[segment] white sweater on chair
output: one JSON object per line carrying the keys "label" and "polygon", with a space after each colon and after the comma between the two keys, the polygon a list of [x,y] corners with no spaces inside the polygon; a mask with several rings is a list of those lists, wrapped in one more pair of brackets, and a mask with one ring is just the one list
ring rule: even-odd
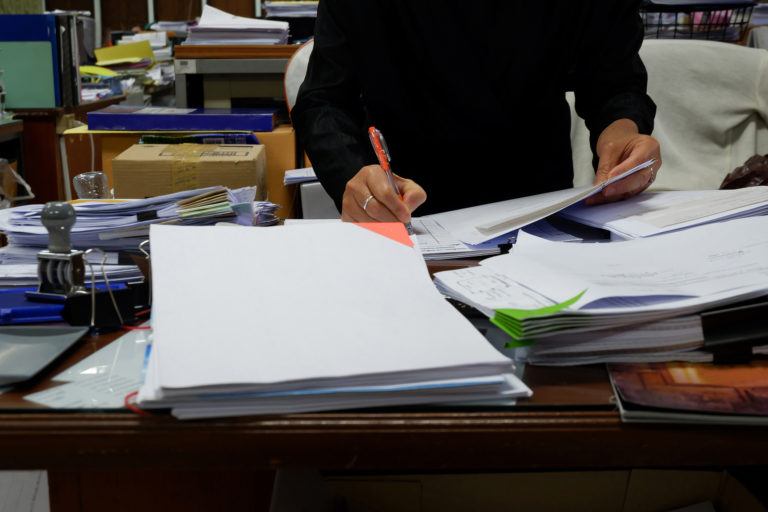
{"label": "white sweater on chair", "polygon": [[[723,178],[753,154],[768,154],[768,51],[719,42],[683,40],[646,40],[640,52],[649,74],[649,94],[658,106],[654,134],[661,144],[663,166],[654,185],[654,189],[717,189]],[[588,143],[588,131],[573,109],[573,97],[569,92],[568,99],[572,109],[572,146],[576,186],[591,183],[594,176],[591,153]]]}

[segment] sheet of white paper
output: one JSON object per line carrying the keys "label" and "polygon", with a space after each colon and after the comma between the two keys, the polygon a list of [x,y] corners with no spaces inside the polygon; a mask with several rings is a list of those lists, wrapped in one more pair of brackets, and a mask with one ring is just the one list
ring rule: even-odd
{"label": "sheet of white paper", "polygon": [[536,309],[553,305],[552,301],[520,285],[510,277],[489,267],[479,266],[452,271],[437,273],[435,277],[438,288],[446,287],[453,291],[450,295],[480,310],[489,317],[493,316],[496,309],[514,308],[519,309]]}
{"label": "sheet of white paper", "polygon": [[561,212],[562,216],[587,225],[606,229],[624,238],[634,238],[645,237],[731,218],[768,213],[768,186],[729,190],[667,191],[647,192],[623,201],[595,206],[575,205]]}
{"label": "sheet of white paper", "polygon": [[88,357],[82,360],[55,376],[52,380],[62,382],[72,382],[91,379],[95,377],[106,377],[108,383],[110,379],[117,377],[132,379],[138,383],[141,383],[141,376],[145,362],[147,348],[151,342],[151,330],[134,330],[128,332]]}
{"label": "sheet of white paper", "polygon": [[601,299],[616,298],[614,306],[621,306],[619,299],[627,306],[651,305],[655,299],[660,303],[685,298],[702,298],[732,291],[764,288],[768,291],[768,217],[753,217],[697,227],[656,237],[609,244],[572,244],[551,242],[521,232],[513,253],[486,260],[483,264],[499,272],[513,277],[515,281],[542,294],[558,304],[586,291],[574,307],[579,308]]}
{"label": "sheet of white paper", "polygon": [[55,376],[52,380],[67,384],[26,396],[25,399],[53,408],[62,409],[102,409],[123,408],[126,395],[138,390],[143,380],[143,371],[147,358],[147,349],[151,342],[151,331],[143,330],[134,330],[125,334],[88,357]]}
{"label": "sheet of white paper", "polygon": [[651,160],[607,181],[597,185],[586,186],[552,192],[437,214],[427,216],[437,221],[458,239],[467,244],[473,245],[483,243],[544,218],[593,195],[597,194],[609,185],[652,165],[655,161]]}
{"label": "sheet of white paper", "polygon": [[67,383],[57,387],[24,396],[24,399],[56,409],[111,409],[124,407],[125,396],[138,390],[140,383],[135,379],[114,376],[110,379],[106,374],[88,379]]}
{"label": "sheet of white paper", "polygon": [[249,18],[236,16],[211,6],[205,3],[199,22],[197,26],[204,28],[223,28],[246,29],[275,29],[288,30],[288,23],[279,21]]}

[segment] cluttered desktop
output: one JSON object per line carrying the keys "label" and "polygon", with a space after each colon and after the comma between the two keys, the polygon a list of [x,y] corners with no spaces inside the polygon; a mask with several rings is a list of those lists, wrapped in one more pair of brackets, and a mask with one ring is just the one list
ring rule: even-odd
{"label": "cluttered desktop", "polygon": [[[518,489],[522,510],[562,510],[569,491],[526,505],[526,489],[546,485],[602,495],[594,510],[677,510],[693,502],[753,503],[733,477],[768,467],[768,214],[768,156],[751,153],[701,187],[656,186],[618,202],[591,204],[606,188],[660,167],[652,157],[600,183],[577,177],[571,188],[412,217],[409,222],[343,222],[289,121],[284,99],[262,82],[265,98],[239,98],[229,74],[242,62],[274,82],[273,66],[293,69],[289,59],[250,55],[242,46],[277,45],[295,62],[313,47],[294,45],[292,19],[316,16],[317,2],[268,2],[275,19],[248,19],[205,5],[196,24],[161,22],[152,29],[115,34],[113,45],[77,52],[76,40],[94,29],[85,13],[25,14],[23,26],[0,14],[0,26],[11,27],[0,40],[0,232],[0,466],[12,469],[46,469],[55,510],[95,510],[142,479],[147,494],[160,493],[164,485],[187,493],[163,506],[255,510],[254,486],[270,487],[275,472],[314,467],[347,500],[386,488],[393,503],[439,508],[464,503],[451,475],[483,474],[488,502],[509,499],[499,488]],[[57,129],[55,165],[46,170],[36,165],[34,119],[15,120],[7,110],[48,109],[58,125],[80,105],[110,98],[128,103],[82,112],[83,122]],[[174,72],[202,81],[191,86],[190,105],[151,102],[149,88],[170,87]],[[400,193],[383,133],[370,127],[371,148],[392,192]],[[23,89],[18,59],[2,58],[10,52],[35,61],[40,87]],[[688,179],[693,163],[664,154],[672,179]],[[173,30],[190,34],[182,44],[196,59],[175,59]],[[648,44],[643,57],[653,71],[653,55],[671,55],[667,46]],[[659,134],[680,119],[660,112]],[[702,151],[701,160],[719,169],[722,161]],[[561,474],[557,484],[536,480],[549,473]],[[141,493],[120,503],[139,506]],[[37,183],[55,184],[42,194]],[[358,205],[366,212],[373,194]],[[733,506],[728,512],[760,510]]]}

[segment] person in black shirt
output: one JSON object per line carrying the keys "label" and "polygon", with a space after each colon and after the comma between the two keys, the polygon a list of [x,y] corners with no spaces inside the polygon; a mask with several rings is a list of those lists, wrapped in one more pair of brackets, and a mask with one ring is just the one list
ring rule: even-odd
{"label": "person in black shirt", "polygon": [[[658,141],[650,137],[656,106],[646,93],[647,75],[638,53],[644,35],[637,1],[563,0],[543,3],[532,0],[497,1],[431,0],[320,0],[314,47],[291,119],[322,184],[348,221],[410,221],[411,212],[433,213],[572,187],[573,175],[570,136],[571,119],[564,92],[575,90],[577,112],[589,126],[597,183],[652,158],[659,160],[653,167],[609,187],[592,202],[619,200],[641,192],[653,181],[661,163]],[[386,136],[401,195],[394,193],[375,157],[366,133],[373,124]]]}

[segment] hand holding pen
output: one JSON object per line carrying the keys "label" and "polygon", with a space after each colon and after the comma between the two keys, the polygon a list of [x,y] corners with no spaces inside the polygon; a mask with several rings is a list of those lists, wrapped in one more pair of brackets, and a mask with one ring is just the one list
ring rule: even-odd
{"label": "hand holding pen", "polygon": [[411,219],[411,213],[426,200],[426,192],[413,181],[399,177],[392,172],[388,149],[379,131],[371,126],[369,133],[372,145],[379,161],[379,165],[372,165],[364,167],[347,183],[342,204],[342,220],[357,222],[402,222],[408,225]]}

